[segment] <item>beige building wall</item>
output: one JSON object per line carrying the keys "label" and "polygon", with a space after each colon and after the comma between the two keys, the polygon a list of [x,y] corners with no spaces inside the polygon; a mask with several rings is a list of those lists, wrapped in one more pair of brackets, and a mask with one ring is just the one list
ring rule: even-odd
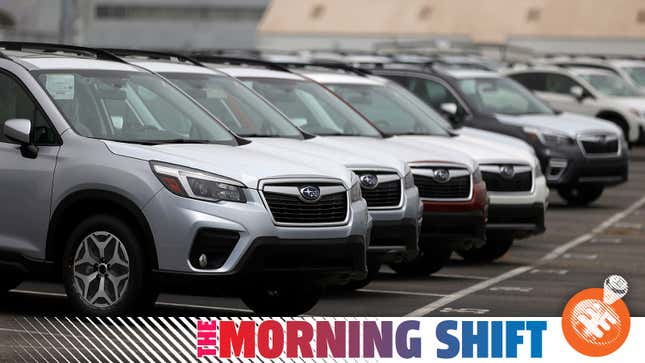
{"label": "beige building wall", "polygon": [[260,36],[343,36],[388,38],[430,36],[449,36],[466,37],[477,42],[505,42],[514,37],[545,38],[602,38],[645,39],[645,0],[639,0],[340,0],[273,0],[260,23],[258,29]]}

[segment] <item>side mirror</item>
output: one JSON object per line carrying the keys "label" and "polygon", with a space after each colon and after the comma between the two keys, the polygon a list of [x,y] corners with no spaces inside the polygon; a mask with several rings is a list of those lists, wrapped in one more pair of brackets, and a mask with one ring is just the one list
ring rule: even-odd
{"label": "side mirror", "polygon": [[464,122],[463,115],[459,115],[459,110],[457,104],[453,103],[444,103],[440,105],[440,108],[443,113],[454,129],[458,129],[462,127]]}
{"label": "side mirror", "polygon": [[457,114],[458,110],[458,108],[456,104],[454,103],[444,103],[440,105],[441,110],[448,115],[453,116],[454,116]]}
{"label": "side mirror", "polygon": [[570,94],[574,97],[580,102],[586,98],[585,93],[583,88],[579,86],[572,86],[570,90]]}
{"label": "side mirror", "polygon": [[5,137],[9,140],[19,143],[21,146],[21,151],[23,156],[29,158],[36,158],[39,149],[31,141],[31,133],[32,125],[30,120],[24,119],[10,119],[5,122],[3,130]]}

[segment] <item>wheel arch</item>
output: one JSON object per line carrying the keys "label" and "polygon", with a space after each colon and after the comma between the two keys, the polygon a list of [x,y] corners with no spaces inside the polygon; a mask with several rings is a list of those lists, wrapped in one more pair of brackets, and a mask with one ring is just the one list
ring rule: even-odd
{"label": "wheel arch", "polygon": [[152,232],[146,217],[136,203],[124,196],[114,192],[102,190],[81,190],[73,193],[65,197],[57,206],[50,220],[46,243],[46,260],[58,265],[62,260],[62,256],[68,235],[79,222],[88,216],[103,213],[111,215],[122,220],[134,229],[135,233],[141,237],[145,254],[150,264],[150,268],[154,269],[158,268],[157,253]]}
{"label": "wheel arch", "polygon": [[617,111],[613,110],[603,110],[598,112],[595,117],[612,122],[616,124],[626,133],[624,138],[629,139],[629,133],[631,130],[631,126],[628,120],[624,115]]}

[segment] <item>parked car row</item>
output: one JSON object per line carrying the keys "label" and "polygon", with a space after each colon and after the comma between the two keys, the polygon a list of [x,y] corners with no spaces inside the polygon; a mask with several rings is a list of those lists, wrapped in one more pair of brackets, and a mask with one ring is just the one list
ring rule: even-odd
{"label": "parked car row", "polygon": [[315,305],[325,288],[358,289],[370,283],[384,263],[400,274],[426,276],[441,269],[454,252],[470,261],[492,261],[506,254],[515,240],[544,232],[549,185],[572,204],[588,204],[599,197],[604,187],[624,182],[628,177],[627,146],[621,128],[609,122],[555,112],[514,81],[491,71],[439,70],[422,63],[399,62],[352,64],[298,60],[278,63],[255,57],[236,57],[210,53],[185,55],[139,50],[101,49],[37,43],[0,42],[0,107],[2,126],[0,167],[4,174],[0,212],[0,290],[11,290],[24,279],[61,279],[72,304],[83,314],[108,315],[136,313],[152,304],[161,289],[172,288],[200,294],[223,293],[238,295],[256,314],[291,315],[304,313]]}

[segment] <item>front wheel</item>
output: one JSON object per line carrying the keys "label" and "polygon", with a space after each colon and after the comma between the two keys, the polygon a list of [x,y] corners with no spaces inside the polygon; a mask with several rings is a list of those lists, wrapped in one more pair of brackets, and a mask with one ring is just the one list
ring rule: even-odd
{"label": "front wheel", "polygon": [[273,284],[268,282],[248,287],[245,292],[241,294],[242,301],[252,310],[258,315],[267,316],[297,316],[305,313],[312,309],[318,302],[322,294],[322,288],[319,284],[314,282],[308,283],[285,283]]}
{"label": "front wheel", "polygon": [[453,252],[451,248],[437,248],[426,251],[421,251],[417,257],[406,262],[390,264],[390,267],[399,274],[409,276],[427,276],[437,272],[447,264]]}
{"label": "front wheel", "polygon": [[509,251],[513,244],[513,235],[509,233],[504,233],[488,232],[486,243],[480,247],[463,250],[456,250],[457,254],[461,256],[465,260],[471,262],[491,262],[500,258],[506,254]]}
{"label": "front wheel", "polygon": [[73,306],[83,315],[104,316],[129,315],[137,313],[151,306],[157,296],[152,285],[140,240],[131,228],[120,219],[107,215],[96,215],[83,220],[70,234],[63,257],[63,280],[67,295]]}
{"label": "front wheel", "polygon": [[558,189],[558,193],[562,198],[566,200],[569,205],[576,206],[586,206],[597,200],[603,193],[604,187],[596,185],[589,185],[585,186],[578,186],[562,188]]}

